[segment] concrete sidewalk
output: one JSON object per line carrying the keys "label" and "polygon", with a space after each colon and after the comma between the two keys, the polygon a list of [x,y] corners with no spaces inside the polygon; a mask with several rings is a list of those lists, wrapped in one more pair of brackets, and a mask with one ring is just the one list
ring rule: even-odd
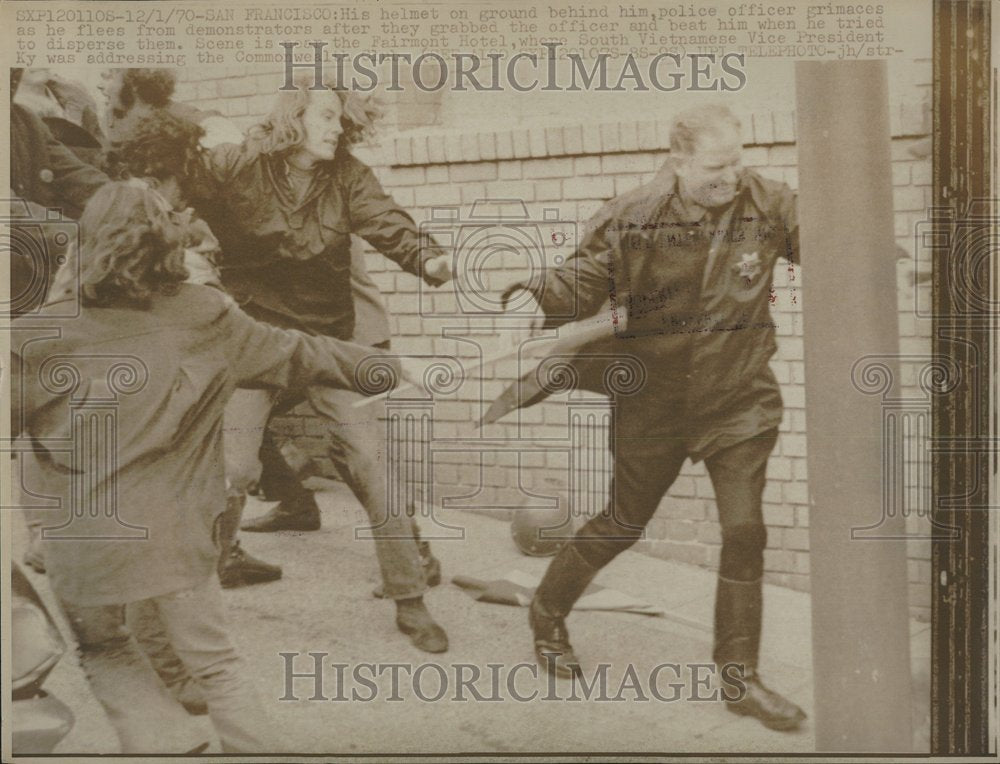
{"label": "concrete sidewalk", "polygon": [[[685,700],[666,702],[648,696],[648,676],[657,664],[709,664],[715,575],[708,571],[627,551],[599,575],[599,583],[666,608],[667,617],[575,611],[567,623],[589,679],[600,662],[609,664],[607,698],[571,699],[571,683],[559,681],[554,692],[543,675],[533,680],[528,665],[518,669],[511,693],[511,670],[518,664],[534,664],[526,609],[476,602],[449,581],[455,574],[493,580],[515,569],[540,577],[549,560],[521,556],[510,539],[508,524],[489,517],[454,511],[435,512],[437,522],[457,528],[463,538],[431,540],[443,567],[445,582],[426,596],[431,611],[449,633],[451,649],[435,657],[418,651],[395,629],[393,604],[373,599],[370,592],[380,580],[370,540],[356,540],[354,530],[368,523],[358,504],[342,484],[329,484],[317,497],[323,512],[323,529],[313,533],[243,534],[243,545],[254,555],[285,566],[282,581],[225,592],[231,630],[283,739],[279,749],[301,754],[534,752],[597,753],[745,752],[766,753],[813,752],[810,610],[809,594],[766,586],[761,672],[769,685],[803,706],[811,718],[795,733],[774,733],[753,720],[729,714],[720,702]],[[45,687],[73,707],[78,723],[56,751],[67,754],[117,751],[115,738],[70,652],[51,675]],[[372,679],[373,670],[359,669],[378,689],[372,701],[309,700],[316,688],[313,679],[296,679],[292,690],[299,700],[284,700],[286,663],[280,652],[299,654],[292,667],[301,674],[314,668],[308,652],[325,652],[322,695],[335,699],[340,691],[368,696],[373,691],[351,673],[363,664],[410,664],[420,676],[423,697],[434,697],[443,678],[450,686],[441,701],[422,700],[413,690],[412,676],[402,669],[396,695],[388,672]],[[911,621],[914,688],[915,751],[927,750],[929,723],[929,625]],[[656,683],[662,696],[670,697],[670,682],[683,682],[682,696],[706,695],[710,690],[692,687],[691,669],[683,668],[680,678],[664,670]],[[475,700],[472,691],[456,692],[458,671],[469,678],[473,668],[457,668],[457,663],[479,668],[480,678],[473,683],[488,700]],[[631,664],[648,699],[640,702],[633,690],[621,688]],[[20,559],[25,532],[15,523],[15,559]],[[44,577],[29,575],[50,602]],[[251,501],[247,515],[262,513],[267,507]],[[528,696],[537,691],[535,700],[520,703],[513,695]],[[342,683],[332,665],[346,664]],[[422,522],[427,536],[434,536],[433,524]],[[206,718],[193,720],[211,734]]]}

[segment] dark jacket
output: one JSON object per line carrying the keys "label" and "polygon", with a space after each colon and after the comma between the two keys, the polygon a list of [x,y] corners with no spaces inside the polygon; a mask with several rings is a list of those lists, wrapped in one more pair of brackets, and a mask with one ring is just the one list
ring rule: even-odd
{"label": "dark jacket", "polygon": [[216,192],[197,207],[220,240],[222,251],[219,266],[224,287],[253,317],[273,323],[342,338],[353,337],[355,318],[351,279],[352,264],[350,234],[358,235],[410,273],[424,277],[428,283],[438,283],[423,275],[423,262],[442,253],[435,245],[421,247],[420,231],[412,218],[385,193],[371,169],[344,149],[331,162],[318,164],[311,186],[301,201],[297,201],[285,177],[284,159],[259,153],[247,145],[223,144],[209,153],[209,170]]}
{"label": "dark jacket", "polygon": [[59,209],[64,215],[76,219],[95,190],[108,181],[107,176],[96,168],[83,162],[54,137],[41,119],[20,105],[11,103],[11,185],[15,194],[43,207]]}
{"label": "dark jacket", "polygon": [[[18,229],[19,235],[13,242],[10,260],[10,315],[17,316],[34,311],[43,303],[60,258],[76,238],[76,225],[72,221],[78,218],[90,196],[109,179],[105,174],[85,163],[53,136],[42,120],[33,113],[16,103],[11,103],[11,185],[13,193],[22,203],[12,205],[12,225]],[[53,216],[50,209],[60,213]]]}
{"label": "dark jacket", "polygon": [[99,122],[96,103],[83,86],[75,82],[63,80],[53,76],[47,83],[47,88],[62,109],[63,116],[42,116],[55,138],[68,147],[81,160],[95,167],[103,167],[107,141]]}
{"label": "dark jacket", "polygon": [[[12,429],[33,439],[36,448],[25,456],[24,490],[59,508],[46,512],[46,559],[50,581],[61,598],[82,605],[122,603],[192,587],[213,576],[217,557],[212,538],[213,519],[225,506],[222,442],[223,410],[235,386],[280,388],[320,385],[355,390],[355,367],[376,351],[346,342],[280,330],[251,319],[212,287],[184,284],[175,296],[156,296],[148,310],[85,307],[78,318],[45,321],[45,329],[32,330],[32,322],[17,321],[13,335]],[[57,302],[45,307],[58,316]]]}
{"label": "dark jacket", "polygon": [[[798,234],[794,195],[789,187],[745,169],[736,198],[715,216],[701,210],[693,220],[677,191],[677,177],[669,160],[652,182],[608,202],[588,224],[588,232],[576,253],[532,291],[552,326],[595,315],[605,305],[609,310],[609,325],[616,325],[612,340],[603,341],[596,352],[635,356],[645,368],[645,383],[637,393],[621,401],[620,420],[626,430],[644,428],[652,421],[672,422],[696,459],[778,425],[782,416],[781,394],[768,362],[776,349],[775,328],[770,315],[771,274],[778,257],[797,260]],[[627,324],[615,321],[619,307],[627,313]]]}

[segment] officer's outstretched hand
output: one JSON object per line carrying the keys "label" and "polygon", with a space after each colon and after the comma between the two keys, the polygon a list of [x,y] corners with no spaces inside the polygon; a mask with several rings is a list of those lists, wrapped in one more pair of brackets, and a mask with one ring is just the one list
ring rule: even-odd
{"label": "officer's outstretched hand", "polygon": [[450,255],[445,254],[433,258],[426,261],[423,266],[425,274],[431,278],[441,283],[449,281],[453,278]]}

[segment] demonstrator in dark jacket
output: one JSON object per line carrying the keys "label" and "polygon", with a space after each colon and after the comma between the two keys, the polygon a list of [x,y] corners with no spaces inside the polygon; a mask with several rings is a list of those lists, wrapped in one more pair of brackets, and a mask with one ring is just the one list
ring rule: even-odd
{"label": "demonstrator in dark jacket", "polygon": [[[294,90],[281,93],[268,117],[239,145],[219,145],[208,156],[209,192],[197,208],[221,242],[220,272],[223,286],[251,316],[274,325],[342,339],[355,337],[351,234],[357,235],[408,271],[434,286],[450,279],[449,256],[434,244],[422,248],[420,232],[412,218],[384,192],[371,169],[350,153],[350,145],[360,139],[371,125],[371,116],[357,97],[342,91],[308,89],[311,79]],[[389,511],[387,490],[399,477],[388,472],[384,427],[373,413],[352,408],[350,399],[311,387],[304,397],[324,419],[329,435],[331,459],[368,514],[386,595],[397,603],[397,626],[420,648],[433,653],[447,650],[447,635],[428,613],[422,597],[428,585],[409,516]],[[248,468],[231,472],[259,472],[260,435],[274,406],[288,407],[294,400],[278,401],[263,395],[248,401],[235,419],[249,439],[243,451]],[[238,444],[227,435],[227,451]]]}

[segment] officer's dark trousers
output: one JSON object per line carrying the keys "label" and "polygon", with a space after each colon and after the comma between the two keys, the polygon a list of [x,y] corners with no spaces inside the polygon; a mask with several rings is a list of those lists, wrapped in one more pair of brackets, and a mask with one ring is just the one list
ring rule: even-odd
{"label": "officer's dark trousers", "polygon": [[[568,544],[592,569],[599,569],[637,541],[675,479],[689,454],[682,438],[669,438],[660,433],[646,435],[634,430],[616,435],[614,446],[614,471],[611,498],[605,512],[584,524]],[[766,533],[762,513],[762,496],[765,484],[767,460],[777,440],[777,429],[772,429],[714,453],[704,460],[714,489],[722,535],[719,577],[737,582],[757,581],[762,575]]]}

